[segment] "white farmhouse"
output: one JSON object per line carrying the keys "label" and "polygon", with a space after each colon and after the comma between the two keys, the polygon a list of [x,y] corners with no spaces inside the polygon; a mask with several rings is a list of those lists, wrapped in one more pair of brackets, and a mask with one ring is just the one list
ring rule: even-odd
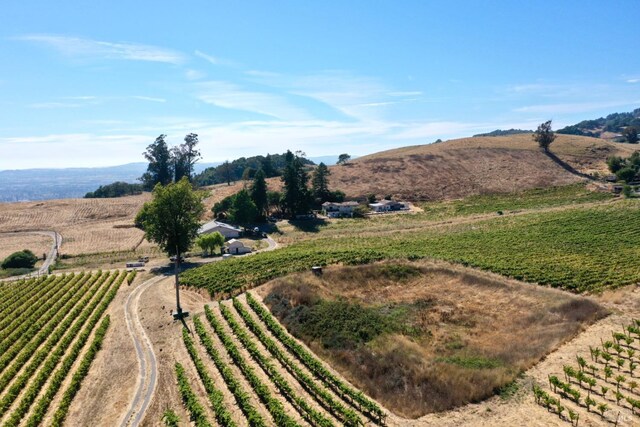
{"label": "white farmhouse", "polygon": [[238,255],[252,252],[251,249],[252,248],[245,246],[243,242],[236,239],[232,239],[225,243],[228,253],[234,255]]}
{"label": "white farmhouse", "polygon": [[350,201],[346,202],[339,203],[335,202],[324,202],[322,205],[322,213],[327,216],[331,218],[342,217],[353,217],[354,210],[358,207],[359,203],[354,201]]}
{"label": "white farmhouse", "polygon": [[240,229],[228,224],[220,222],[214,220],[207,223],[201,226],[197,234],[206,234],[213,233],[217,231],[221,233],[226,239],[238,238],[242,234]]}

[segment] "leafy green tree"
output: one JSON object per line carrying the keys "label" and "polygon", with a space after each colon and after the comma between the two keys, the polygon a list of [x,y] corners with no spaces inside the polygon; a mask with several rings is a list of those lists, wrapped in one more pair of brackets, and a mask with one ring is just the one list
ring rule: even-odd
{"label": "leafy green tree", "polygon": [[637,128],[633,126],[627,126],[623,131],[622,133],[628,143],[635,144],[639,143],[638,142],[638,132],[639,132]]}
{"label": "leafy green tree", "polygon": [[162,134],[154,140],[156,141],[147,147],[146,151],[143,155],[149,163],[147,170],[140,178],[143,184],[144,190],[152,190],[156,184],[166,185],[172,182],[173,176],[172,156],[165,140],[166,135]]}
{"label": "leafy green tree", "polygon": [[611,172],[615,174],[616,173],[623,167],[625,163],[622,157],[616,156],[611,156],[607,158],[607,164],[610,171]]}
{"label": "leafy green tree", "polygon": [[242,180],[246,181],[251,180],[255,177],[256,171],[257,170],[251,167],[248,167],[244,169],[242,176]]}
{"label": "leafy green tree", "polygon": [[282,203],[285,213],[292,218],[299,214],[304,214],[309,211],[311,195],[307,187],[308,177],[301,160],[301,156],[297,154],[295,156],[291,151],[287,151],[285,156],[286,164],[282,177],[283,184],[283,194]]}
{"label": "leafy green tree", "polygon": [[243,189],[236,194],[229,212],[229,217],[232,222],[239,224],[243,226],[247,226],[255,221],[258,215],[258,211],[247,190]]}
{"label": "leafy green tree", "polygon": [[153,199],[145,204],[138,215],[141,219],[146,238],[150,241],[157,243],[164,252],[175,257],[175,279],[177,308],[178,316],[181,316],[182,311],[179,299],[179,281],[178,274],[181,255],[189,249],[196,238],[200,227],[199,221],[204,211],[203,194],[194,190],[187,178],[183,177],[179,182],[166,185],[156,185],[153,191]]}
{"label": "leafy green tree", "polygon": [[89,192],[85,194],[84,198],[112,198],[138,194],[142,193],[143,187],[141,184],[132,184],[124,182],[118,181],[111,184],[101,186],[93,192]]}
{"label": "leafy green tree", "polygon": [[626,182],[631,182],[637,174],[637,170],[630,166],[625,166],[616,173],[617,178]]}
{"label": "leafy green tree", "polygon": [[330,175],[330,171],[325,164],[321,162],[314,171],[312,178],[312,190],[313,196],[316,201],[316,203],[320,204],[331,199],[331,193],[328,186],[328,176]]}
{"label": "leafy green tree", "polygon": [[554,141],[556,137],[551,127],[552,121],[548,120],[538,126],[537,130],[533,134],[533,138],[544,151],[546,153],[548,153],[550,144]]}
{"label": "leafy green tree", "polygon": [[38,261],[38,257],[31,251],[25,248],[24,250],[13,253],[3,260],[1,266],[3,269],[18,268],[33,268],[37,261]]}
{"label": "leafy green tree", "polygon": [[221,233],[216,231],[217,232],[200,235],[196,240],[196,244],[207,254],[213,254],[216,248],[221,248],[224,244],[225,238]]}
{"label": "leafy green tree", "polygon": [[258,211],[258,215],[264,217],[267,215],[268,209],[267,186],[265,178],[265,174],[263,170],[259,169],[254,176],[252,185],[250,191],[251,199],[255,205]]}
{"label": "leafy green tree", "polygon": [[345,193],[339,190],[335,190],[335,191],[330,192],[330,196],[329,201],[333,202],[337,202],[339,203],[344,201],[346,197]]}
{"label": "leafy green tree", "polygon": [[339,165],[348,163],[348,162],[351,158],[351,156],[349,154],[345,153],[339,155],[337,163]]}

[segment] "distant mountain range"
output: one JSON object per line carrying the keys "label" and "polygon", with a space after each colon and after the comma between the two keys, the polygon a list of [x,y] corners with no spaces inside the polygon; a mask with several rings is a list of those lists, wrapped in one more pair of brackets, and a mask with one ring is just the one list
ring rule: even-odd
{"label": "distant mountain range", "polygon": [[[148,164],[144,162],[137,162],[117,166],[89,168],[35,169],[15,170],[6,170],[0,171],[0,202],[7,202],[28,201],[82,197],[88,192],[96,190],[100,185],[104,185],[119,181],[131,183],[139,182],[138,178],[145,172]],[[315,163],[325,162],[328,166],[337,163],[338,155],[309,158]],[[221,163],[197,163],[195,167],[195,173],[199,173],[209,167],[215,167]]]}

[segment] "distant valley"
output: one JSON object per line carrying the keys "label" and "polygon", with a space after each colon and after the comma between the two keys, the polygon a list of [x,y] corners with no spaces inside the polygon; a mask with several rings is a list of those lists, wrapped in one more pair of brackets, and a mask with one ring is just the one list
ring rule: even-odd
{"label": "distant valley", "polygon": [[[136,162],[117,166],[88,168],[61,168],[13,170],[6,170],[0,171],[0,202],[36,201],[41,200],[72,198],[82,197],[88,192],[96,190],[100,185],[104,185],[119,181],[131,183],[139,182],[138,178],[145,172],[148,164],[144,162]],[[338,156],[323,156],[309,158],[316,163],[323,162],[329,165],[335,164]],[[209,167],[217,167],[220,163],[203,163],[196,163],[195,172],[198,173]]]}

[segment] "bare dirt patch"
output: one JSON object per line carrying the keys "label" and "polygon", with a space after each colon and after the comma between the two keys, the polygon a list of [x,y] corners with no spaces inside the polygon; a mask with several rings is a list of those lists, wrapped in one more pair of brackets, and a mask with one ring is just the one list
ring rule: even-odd
{"label": "bare dirt patch", "polygon": [[397,414],[412,418],[482,400],[492,395],[561,344],[574,336],[587,325],[604,316],[606,311],[592,300],[537,286],[531,286],[444,264],[421,263],[400,265],[392,264],[327,269],[322,277],[302,273],[273,281],[258,290],[265,301],[286,326],[353,383]]}

